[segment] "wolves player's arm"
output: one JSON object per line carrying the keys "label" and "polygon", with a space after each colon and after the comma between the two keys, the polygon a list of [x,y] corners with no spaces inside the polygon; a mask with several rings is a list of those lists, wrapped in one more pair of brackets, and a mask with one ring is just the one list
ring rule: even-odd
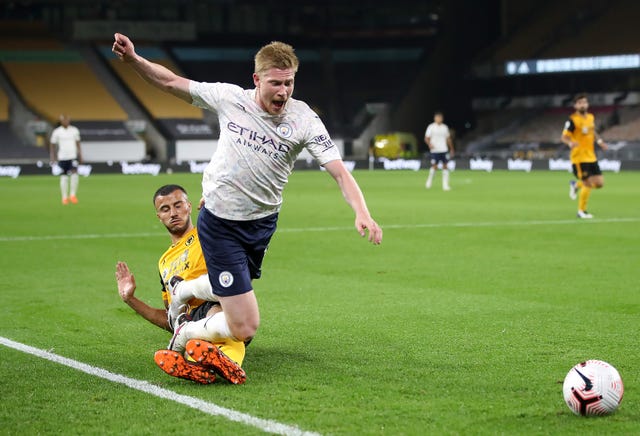
{"label": "wolves player's arm", "polygon": [[598,144],[603,151],[607,151],[609,148],[608,144],[596,133],[595,132],[596,144]]}
{"label": "wolves player's arm", "polygon": [[365,230],[369,230],[369,241],[377,245],[381,243],[382,239],[382,230],[379,226],[373,219],[370,214],[363,195],[357,183],[345,166],[342,160],[334,160],[325,164],[324,167],[327,171],[336,181],[340,188],[345,199],[354,211],[356,215],[355,224],[357,230],[361,236],[365,236]]}
{"label": "wolves player's arm", "polygon": [[565,123],[561,138],[561,142],[565,144],[570,148],[572,148],[577,144],[573,140],[572,134],[575,130],[575,125],[573,120],[569,119]]}
{"label": "wolves player's arm", "polygon": [[135,297],[136,284],[134,276],[130,271],[126,262],[118,262],[116,266],[116,273],[115,273],[119,294],[122,300],[131,307],[134,311],[153,324],[166,330],[171,331],[170,327],[167,320],[166,310],[154,308]]}
{"label": "wolves player's arm", "polygon": [[112,47],[112,51],[119,59],[128,64],[146,81],[152,85],[181,99],[190,104],[192,103],[192,99],[189,89],[189,79],[184,78],[177,75],[164,66],[149,61],[136,53],[134,46],[130,39],[126,36],[115,32],[114,37],[115,41]]}

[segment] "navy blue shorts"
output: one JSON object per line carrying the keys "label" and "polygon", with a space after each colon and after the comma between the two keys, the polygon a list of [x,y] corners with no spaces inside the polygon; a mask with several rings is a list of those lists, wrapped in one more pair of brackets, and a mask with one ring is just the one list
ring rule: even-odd
{"label": "navy blue shorts", "polygon": [[446,152],[443,152],[439,153],[430,153],[431,161],[430,161],[432,165],[437,165],[435,164],[441,163],[444,165],[448,163],[447,153]]}
{"label": "navy blue shorts", "polygon": [[69,175],[67,174],[73,173],[77,171],[77,165],[75,160],[62,160],[58,162],[58,164],[62,171],[62,174]]}
{"label": "navy blue shorts", "polygon": [[197,228],[200,242],[207,267],[214,295],[225,297],[239,295],[253,290],[251,280],[260,278],[262,262],[270,240],[276,229],[278,213],[260,219],[247,221],[235,221],[219,218],[203,207],[199,213]]}

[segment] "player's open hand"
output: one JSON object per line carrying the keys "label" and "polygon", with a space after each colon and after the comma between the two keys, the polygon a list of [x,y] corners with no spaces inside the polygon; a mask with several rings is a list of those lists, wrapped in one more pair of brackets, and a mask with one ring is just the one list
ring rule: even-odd
{"label": "player's open hand", "polygon": [[368,240],[374,244],[378,245],[382,242],[383,232],[380,226],[370,217],[362,218],[356,217],[355,225],[357,230],[362,237],[366,237],[366,232],[368,229]]}
{"label": "player's open hand", "polygon": [[128,302],[134,295],[136,285],[134,275],[130,271],[127,264],[124,262],[118,261],[116,267],[116,271],[115,275],[117,283],[118,291],[121,298],[124,302]]}
{"label": "player's open hand", "polygon": [[114,43],[112,47],[112,51],[121,61],[128,62],[132,60],[135,56],[135,49],[133,44],[130,39],[126,36],[119,33],[114,33]]}

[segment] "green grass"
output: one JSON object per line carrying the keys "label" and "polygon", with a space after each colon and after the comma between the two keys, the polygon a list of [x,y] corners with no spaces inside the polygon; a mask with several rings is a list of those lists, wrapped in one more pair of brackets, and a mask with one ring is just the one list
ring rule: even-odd
{"label": "green grass", "polygon": [[[57,178],[47,177],[0,178],[0,265],[3,285],[0,336],[261,418],[273,420],[323,434],[636,434],[640,432],[639,350],[637,340],[640,305],[637,274],[640,263],[640,173],[606,174],[606,188],[592,194],[589,208],[597,219],[582,222],[574,218],[576,205],[567,198],[568,173],[454,172],[451,178],[452,192],[442,192],[438,181],[430,192],[424,189],[425,172],[362,172],[354,173],[365,192],[371,211],[385,230],[383,245],[375,247],[360,239],[353,228],[353,216],[330,176],[317,172],[296,172],[291,178],[277,231],[265,260],[262,279],[255,282],[263,319],[258,335],[248,349],[245,364],[249,380],[242,387],[219,383],[205,387],[167,376],[153,364],[152,353],[168,343],[168,334],[137,317],[118,297],[114,277],[115,261],[126,260],[136,275],[139,298],[160,307],[157,260],[170,241],[154,214],[150,196],[161,183],[183,183],[196,203],[201,189],[199,175],[123,176],[96,175],[81,180],[79,206],[60,206]],[[175,433],[260,434],[257,429],[206,414],[0,345],[0,434],[166,434]],[[575,417],[563,403],[560,384],[573,364],[588,358],[604,359],[618,368],[625,384],[625,396],[618,413],[605,418],[587,419]]]}

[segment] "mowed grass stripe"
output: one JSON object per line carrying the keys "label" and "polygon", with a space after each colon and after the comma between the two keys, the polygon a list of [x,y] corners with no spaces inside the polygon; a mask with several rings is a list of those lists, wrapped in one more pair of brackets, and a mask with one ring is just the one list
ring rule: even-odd
{"label": "mowed grass stripe", "polygon": [[43,350],[0,336],[0,344],[28,354],[33,355],[112,382],[122,384],[132,389],[147,393],[157,397],[179,403],[213,416],[220,416],[232,421],[255,427],[263,431],[274,434],[297,436],[314,436],[320,434],[302,430],[297,427],[259,418],[214,404],[197,398],[177,393],[154,385],[144,380],[139,380],[115,373]]}
{"label": "mowed grass stripe", "polygon": [[[402,224],[398,224],[382,225],[383,229],[400,229],[433,228],[479,227],[501,227],[520,226],[551,225],[563,225],[576,224],[576,219],[569,220],[542,220],[502,222],[497,221],[493,222],[468,222],[446,223]],[[32,241],[65,240],[102,239],[116,239],[158,237],[166,237],[166,233],[157,233],[144,232],[140,233],[129,233],[95,234],[24,236],[8,237],[0,237],[0,242],[25,242]],[[318,232],[335,231],[344,231],[353,230],[353,227],[341,226],[334,227],[283,228],[277,230],[281,233]],[[613,223],[627,223],[640,222],[640,218],[610,218],[608,219],[598,219],[584,220],[580,222],[592,224]]]}

